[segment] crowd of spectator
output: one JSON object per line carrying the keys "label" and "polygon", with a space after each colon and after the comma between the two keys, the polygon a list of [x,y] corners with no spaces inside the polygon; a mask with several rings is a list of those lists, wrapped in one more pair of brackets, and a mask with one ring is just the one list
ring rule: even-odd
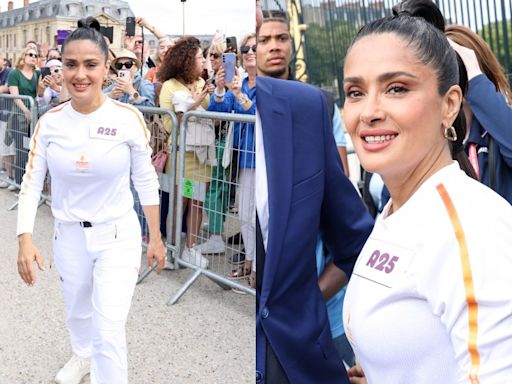
{"label": "crowd of spectator", "polygon": [[[180,123],[183,113],[190,111],[216,111],[255,114],[255,63],[249,75],[243,68],[249,62],[243,58],[255,55],[255,35],[250,33],[242,42],[241,52],[217,32],[208,46],[192,36],[174,38],[163,33],[142,17],[137,17],[134,37],[126,34],[121,51],[109,49],[109,71],[102,90],[110,99],[140,107],[160,107],[175,112]],[[239,270],[236,264],[230,276],[234,278],[247,277],[254,254],[253,246],[254,230],[250,222],[251,180],[255,175],[247,174],[246,170],[254,169],[254,159],[250,153],[254,152],[253,127],[247,124],[232,125],[225,121],[206,119],[191,119],[187,133],[184,166],[185,178],[205,184],[205,195],[201,198],[184,198],[183,232],[186,234],[181,259],[207,269],[209,261],[206,255],[225,254],[227,250],[224,226],[228,212],[230,196],[233,201],[239,185],[244,179],[243,198],[238,198],[243,242],[238,234],[240,253],[231,258],[233,263],[243,263],[248,252],[246,267]],[[13,68],[0,52],[0,90],[2,94],[31,96],[40,114],[59,104],[66,102],[70,97],[63,83],[63,65],[59,46],[52,47],[29,40]],[[26,164],[32,119],[37,119],[27,99],[0,98],[0,167],[3,173],[0,183],[0,188],[18,191]],[[177,129],[165,115],[148,114],[144,115],[152,136],[153,156],[169,145],[172,130]],[[169,185],[170,158],[167,154],[166,165],[159,172],[161,188],[161,235],[167,237],[167,217],[170,189],[177,187]],[[231,82],[223,82],[222,55],[227,51],[236,53],[239,63],[236,78]],[[149,30],[158,40],[157,51],[151,54],[148,40],[143,37]],[[141,226],[145,228],[142,210],[136,193],[133,188],[135,209],[139,215]],[[209,219],[204,226],[207,232],[204,238],[200,237],[203,215]],[[227,138],[229,126],[232,130]],[[174,268],[169,262],[167,268]]]}

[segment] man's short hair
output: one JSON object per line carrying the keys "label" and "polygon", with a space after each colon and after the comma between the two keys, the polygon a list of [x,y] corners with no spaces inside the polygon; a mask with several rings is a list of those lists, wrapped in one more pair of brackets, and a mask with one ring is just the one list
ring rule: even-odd
{"label": "man's short hair", "polygon": [[[287,12],[280,10],[264,10],[263,13],[264,23],[266,20],[264,19],[280,19],[284,20],[285,23],[289,24],[289,18]],[[275,20],[269,20],[272,21],[277,21]]]}
{"label": "man's short hair", "polygon": [[264,17],[262,22],[262,26],[263,25],[269,22],[279,22],[285,24],[288,30],[290,29],[290,25],[289,20],[285,17]]}

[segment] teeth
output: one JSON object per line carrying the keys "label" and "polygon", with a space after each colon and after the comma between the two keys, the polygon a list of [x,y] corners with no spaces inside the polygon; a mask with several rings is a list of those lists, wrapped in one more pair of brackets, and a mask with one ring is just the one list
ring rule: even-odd
{"label": "teeth", "polygon": [[367,143],[380,143],[394,139],[394,138],[398,136],[395,134],[391,135],[387,135],[375,136],[365,136],[364,139]]}

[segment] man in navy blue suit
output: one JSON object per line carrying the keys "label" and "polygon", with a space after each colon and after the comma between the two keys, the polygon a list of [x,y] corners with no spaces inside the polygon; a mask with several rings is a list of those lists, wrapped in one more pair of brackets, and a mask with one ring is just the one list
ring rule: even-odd
{"label": "man in navy blue suit", "polygon": [[315,261],[315,247],[319,230],[337,266],[349,277],[358,254],[371,230],[373,223],[354,187],[344,175],[336,148],[324,95],[319,89],[302,83],[263,77],[257,79],[258,114],[256,128],[256,203],[258,218],[257,239],[257,338],[256,343],[257,381],[271,384],[290,383],[349,383],[346,373],[333,344],[324,301],[318,285]]}
{"label": "man in navy blue suit", "polygon": [[[320,230],[336,264],[348,279],[358,254],[371,230],[373,223],[351,183],[344,175],[335,145],[328,111],[323,93],[316,88],[297,82],[258,77],[257,84],[258,110],[256,128],[256,177],[257,237],[256,370],[256,382],[270,384],[293,383],[348,383],[347,375],[333,344],[324,301],[318,285],[314,251]],[[264,41],[258,41],[258,48],[268,45],[271,55],[261,55],[256,58],[270,60],[264,64],[270,71],[279,69],[284,54],[279,48],[286,36],[273,28]],[[258,29],[262,22],[261,11],[257,0],[256,24]],[[279,77],[272,73],[260,71],[259,75]]]}

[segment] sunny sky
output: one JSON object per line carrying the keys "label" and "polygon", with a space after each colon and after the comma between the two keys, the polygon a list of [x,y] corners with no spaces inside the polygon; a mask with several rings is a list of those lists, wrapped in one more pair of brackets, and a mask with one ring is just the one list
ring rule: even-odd
{"label": "sunny sky", "polygon": [[[185,12],[185,34],[214,34],[216,30],[220,30],[227,36],[237,36],[239,39],[255,29],[255,0],[186,0],[184,4],[179,0],[127,0],[134,14],[145,18],[165,33],[176,35],[183,32],[183,7]],[[7,10],[8,0],[0,0],[0,7],[2,12]],[[24,0],[13,0],[15,8],[21,8]]]}

